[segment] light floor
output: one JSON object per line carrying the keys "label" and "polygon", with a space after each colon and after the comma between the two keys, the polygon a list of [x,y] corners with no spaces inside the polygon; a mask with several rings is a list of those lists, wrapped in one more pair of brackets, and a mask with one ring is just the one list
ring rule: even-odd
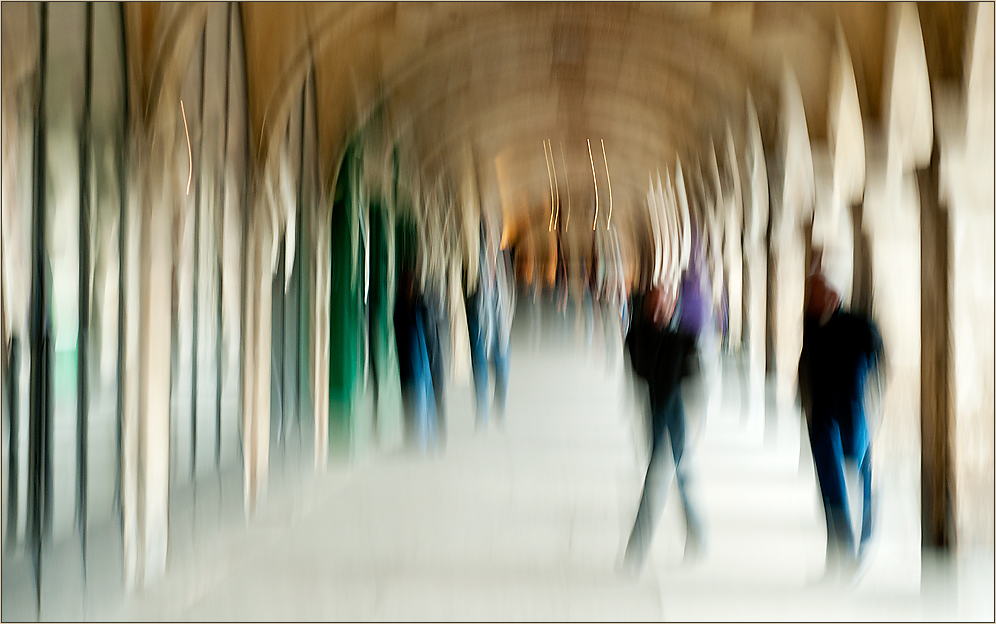
{"label": "light floor", "polygon": [[275,488],[258,517],[172,559],[165,580],[105,615],[115,620],[405,621],[536,620],[691,621],[993,619],[993,555],[962,559],[945,579],[922,589],[916,493],[885,466],[877,477],[880,496],[878,540],[869,569],[856,587],[841,589],[821,584],[825,543],[822,513],[797,413],[774,415],[765,440],[763,421],[745,422],[740,410],[739,377],[731,360],[723,363],[721,407],[707,423],[693,457],[697,495],[709,523],[708,549],[702,561],[682,563],[684,531],[674,487],[660,523],[648,564],[639,579],[622,573],[620,559],[639,498],[647,458],[636,404],[620,364],[618,347],[596,330],[590,349],[576,338],[573,311],[561,323],[552,309],[543,317],[543,344],[535,344],[533,309],[522,305],[514,344],[507,421],[504,428],[474,431],[470,388],[456,383],[449,391],[450,435],[445,455],[427,458],[404,452],[373,454],[351,468],[333,466],[325,476],[306,476],[292,486]]}

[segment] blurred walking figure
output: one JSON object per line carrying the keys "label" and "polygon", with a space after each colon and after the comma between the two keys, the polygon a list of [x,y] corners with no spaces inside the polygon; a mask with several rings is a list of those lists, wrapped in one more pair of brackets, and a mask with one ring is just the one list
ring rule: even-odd
{"label": "blurred walking figure", "polygon": [[701,401],[704,416],[702,425],[706,418],[713,417],[719,409],[721,388],[720,345],[712,296],[712,283],[704,245],[693,229],[692,246],[689,264],[685,271],[681,282],[679,300],[680,313],[678,323],[682,332],[696,337],[699,360],[701,364],[697,382],[686,389],[686,400],[694,398],[696,402]]}
{"label": "blurred walking figure", "polygon": [[477,409],[476,424],[479,429],[487,426],[490,414],[489,391],[489,365],[494,367],[495,384],[493,402],[498,415],[499,424],[503,423],[507,395],[510,364],[509,351],[511,328],[515,305],[514,276],[507,251],[498,249],[497,241],[489,238],[482,222],[479,270],[476,289],[466,297],[466,308]]}
{"label": "blurred walking figure", "polygon": [[444,337],[449,336],[449,327],[448,304],[445,296],[446,288],[445,284],[427,281],[422,299],[423,319],[423,330],[430,378],[435,408],[435,420],[439,447],[445,446],[447,431],[445,396],[446,362],[444,354],[449,350]]}
{"label": "blurred walking figure", "polygon": [[543,278],[540,263],[534,260],[533,265],[531,289],[532,299],[533,329],[533,343],[534,349],[538,350],[540,346],[542,338],[542,319],[544,303],[543,298]]}
{"label": "blurred walking figure", "polygon": [[589,279],[588,260],[582,256],[575,258],[572,262],[573,271],[570,272],[569,286],[571,295],[574,301],[575,315],[575,337],[578,342],[583,342],[586,349],[590,351],[592,334],[591,329],[593,320],[592,307],[592,302]]}
{"label": "blurred walking figure", "polygon": [[[878,370],[883,356],[883,344],[874,322],[862,315],[841,311],[839,296],[821,274],[813,274],[806,281],[806,314],[802,349],[799,367],[799,384],[802,406],[807,418],[812,451],[824,507],[827,527],[827,578],[839,572],[844,579],[857,573],[865,558],[867,545],[872,532],[872,501],[870,439],[863,402],[868,374]],[[862,489],[861,537],[856,551],[845,479],[845,460],[854,462],[860,474]]]}
{"label": "blurred walking figure", "polygon": [[[659,286],[646,294],[642,302],[634,301],[634,317],[626,341],[634,374],[649,385],[651,440],[651,453],[638,513],[626,548],[624,565],[635,573],[640,570],[651,544],[655,526],[667,497],[672,477],[676,478],[687,527],[685,556],[690,559],[702,549],[704,535],[701,520],[689,496],[687,461],[683,462],[686,446],[686,421],[680,386],[683,379],[693,373],[696,365],[695,336],[679,330],[675,313],[677,294],[675,286]],[[669,440],[673,463],[669,462],[665,444]]]}
{"label": "blurred walking figure", "polygon": [[426,327],[430,314],[424,302],[416,290],[414,272],[409,268],[403,270],[400,276],[394,314],[394,320],[405,421],[406,439],[409,445],[419,449],[423,453],[435,448],[438,438],[435,395],[426,336]]}

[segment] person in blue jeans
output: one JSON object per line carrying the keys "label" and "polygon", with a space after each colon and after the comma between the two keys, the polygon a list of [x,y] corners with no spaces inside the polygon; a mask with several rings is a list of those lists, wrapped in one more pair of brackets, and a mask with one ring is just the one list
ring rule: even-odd
{"label": "person in blue jeans", "polygon": [[514,292],[506,254],[499,251],[492,259],[482,253],[479,278],[476,290],[466,298],[466,308],[473,374],[476,396],[477,417],[476,422],[478,428],[485,428],[489,422],[490,404],[488,400],[489,380],[489,367],[493,365],[495,378],[494,403],[500,425],[503,421],[508,388],[510,366],[510,331],[514,305]]}
{"label": "person in blue jeans", "polygon": [[444,284],[427,282],[421,297],[421,323],[427,357],[431,389],[434,399],[437,437],[440,448],[445,447],[447,433],[446,420],[445,383],[446,379],[445,340],[449,330],[449,321],[446,311],[447,307],[444,295]]}
{"label": "person in blue jeans", "polygon": [[675,287],[656,287],[640,301],[633,301],[635,314],[626,342],[634,374],[648,383],[650,403],[651,453],[638,512],[626,547],[624,567],[638,573],[650,548],[655,526],[667,497],[672,477],[677,481],[686,523],[685,558],[693,558],[701,551],[704,541],[703,522],[689,494],[689,473],[687,461],[682,461],[686,454],[686,423],[681,391],[681,381],[694,372],[696,357],[696,337],[678,328],[676,310],[677,293]]}
{"label": "person in blue jeans", "polygon": [[427,344],[427,327],[430,315],[425,303],[416,292],[414,273],[409,269],[404,269],[400,277],[398,293],[394,314],[394,321],[405,422],[406,439],[409,446],[416,448],[423,453],[436,448],[438,441],[438,430],[436,414],[436,403],[430,361],[430,348]]}
{"label": "person in blue jeans", "polygon": [[[802,406],[807,418],[811,447],[825,513],[827,532],[827,576],[839,571],[843,578],[856,575],[864,561],[872,531],[872,496],[870,439],[864,407],[865,388],[870,373],[878,370],[883,358],[883,344],[877,328],[871,318],[840,310],[840,297],[818,272],[808,278],[806,284],[806,312],[802,350],[799,367],[799,387]],[[857,466],[860,477],[862,508],[860,541],[856,544],[849,507],[845,477],[845,461],[851,461]]]}

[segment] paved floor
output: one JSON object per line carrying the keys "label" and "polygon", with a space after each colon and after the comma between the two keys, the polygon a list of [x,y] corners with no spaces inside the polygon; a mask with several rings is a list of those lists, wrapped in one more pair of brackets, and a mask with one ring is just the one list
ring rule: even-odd
{"label": "paved floor", "polygon": [[469,387],[450,388],[450,439],[445,455],[427,458],[399,452],[369,456],[362,464],[310,478],[272,495],[261,514],[244,529],[226,531],[182,560],[174,559],[162,584],[131,598],[110,618],[125,620],[385,620],[389,621],[624,620],[851,620],[992,619],[992,556],[971,562],[971,583],[949,583],[934,595],[921,592],[916,498],[883,470],[880,541],[870,568],[857,587],[841,590],[820,585],[825,538],[812,467],[801,450],[798,415],[780,414],[766,442],[761,430],[743,423],[736,370],[726,362],[722,385],[724,399],[716,416],[708,421],[694,457],[698,494],[708,518],[709,547],[703,560],[686,566],[681,559],[684,532],[673,487],[644,575],[634,579],[621,572],[620,557],[638,502],[646,457],[635,403],[618,358],[618,348],[597,332],[589,350],[575,338],[573,314],[557,326],[553,312],[544,321],[542,346],[534,344],[528,310],[517,324],[507,422],[503,429],[474,432]]}

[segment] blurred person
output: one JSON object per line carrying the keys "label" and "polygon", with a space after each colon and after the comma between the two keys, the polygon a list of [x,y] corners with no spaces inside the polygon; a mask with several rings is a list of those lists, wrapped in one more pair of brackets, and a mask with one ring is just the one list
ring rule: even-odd
{"label": "blurred person", "polygon": [[496,373],[495,396],[494,401],[500,417],[504,417],[508,389],[510,368],[510,348],[511,332],[516,303],[516,286],[510,261],[507,251],[498,249],[495,259],[495,280],[496,284],[494,305],[495,313],[495,334],[492,347],[495,353],[492,358]]}
{"label": "blurred person", "polygon": [[690,399],[703,404],[706,418],[714,416],[719,406],[721,389],[720,378],[720,343],[715,312],[712,300],[712,288],[708,264],[704,245],[693,227],[692,246],[688,265],[684,270],[680,285],[679,302],[681,312],[679,316],[679,327],[684,333],[695,336],[698,350],[698,357],[700,364],[700,375],[695,379],[698,383],[686,388],[686,400]]}
{"label": "blurred person", "polygon": [[493,402],[497,412],[499,425],[503,423],[507,395],[510,364],[510,336],[515,304],[514,277],[507,252],[496,248],[496,244],[490,240],[482,221],[479,270],[476,288],[465,299],[476,400],[476,424],[479,430],[486,427],[490,417],[489,388],[489,367],[494,366],[495,385]]}
{"label": "blurred person", "polygon": [[406,437],[408,444],[425,452],[435,447],[437,441],[436,408],[426,336],[427,319],[430,315],[424,302],[417,292],[414,271],[406,267],[400,274],[394,314],[394,321],[405,422]]}
{"label": "blurred person", "polygon": [[557,232],[557,259],[555,283],[555,291],[557,299],[557,305],[562,316],[566,316],[566,310],[568,295],[568,280],[569,278],[567,261],[564,254],[563,242],[561,234]]}
{"label": "blurred person", "polygon": [[542,335],[543,291],[543,278],[539,261],[533,261],[531,292],[532,296],[533,318],[533,345],[535,349],[538,349],[541,343]]}
{"label": "blurred person", "polygon": [[[856,579],[866,559],[867,545],[872,534],[872,500],[870,439],[863,402],[866,384],[870,373],[879,371],[883,356],[883,344],[875,323],[864,315],[841,311],[840,297],[822,274],[818,272],[807,277],[803,344],[799,366],[799,389],[802,407],[807,418],[811,447],[825,513],[827,532],[827,561],[826,578],[830,580],[839,572],[841,580]],[[860,541],[856,550],[845,480],[845,460],[857,465],[861,483],[862,508]]]}
{"label": "blurred person", "polygon": [[445,283],[427,281],[422,299],[423,317],[423,329],[430,377],[435,407],[435,419],[438,443],[441,448],[445,446],[447,433],[446,406],[445,395],[446,361],[444,355],[447,351],[447,345],[443,344],[449,334],[449,325],[448,304],[445,296],[446,288]]}
{"label": "blurred person", "polygon": [[[681,390],[681,381],[694,373],[696,349],[694,336],[681,330],[676,312],[678,293],[676,285],[654,287],[643,297],[634,297],[634,316],[626,340],[633,373],[648,384],[651,439],[650,458],[638,511],[625,552],[624,565],[627,570],[637,573],[641,570],[652,541],[653,533],[669,491],[672,476],[676,479],[686,522],[685,557],[692,560],[702,550],[704,543],[703,523],[689,495],[688,462],[684,461],[686,448],[686,419]],[[669,440],[674,470],[673,476],[665,448]]]}
{"label": "blurred person", "polygon": [[592,304],[590,286],[590,274],[588,268],[588,260],[582,256],[573,261],[574,270],[570,282],[571,295],[574,300],[575,310],[575,335],[579,341],[583,340],[586,347],[589,351],[591,346]]}

